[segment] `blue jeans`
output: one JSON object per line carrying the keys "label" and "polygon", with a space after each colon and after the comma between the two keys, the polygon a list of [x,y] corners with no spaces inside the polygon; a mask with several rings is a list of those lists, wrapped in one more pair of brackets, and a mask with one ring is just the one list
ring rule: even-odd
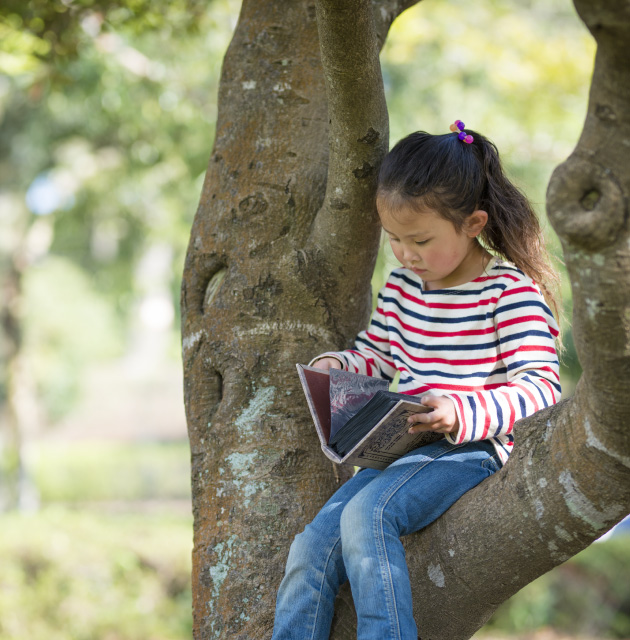
{"label": "blue jeans", "polygon": [[401,536],[416,532],[434,521],[465,493],[501,468],[493,446],[488,442],[474,442],[455,446],[441,440],[410,452],[383,470],[363,469],[338,489],[303,532],[296,536],[289,553],[285,575],[278,592],[273,640],[325,640],[329,638],[335,598],[341,585],[349,579],[358,618],[357,638],[361,640],[417,640],[418,634],[412,611],[411,588]]}

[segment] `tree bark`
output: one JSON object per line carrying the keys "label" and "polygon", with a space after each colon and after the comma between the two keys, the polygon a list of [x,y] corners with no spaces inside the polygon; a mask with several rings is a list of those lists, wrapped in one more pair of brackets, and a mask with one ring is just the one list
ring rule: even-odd
{"label": "tree bark", "polygon": [[[377,167],[387,147],[387,126],[377,54],[393,18],[410,3],[322,0],[315,8],[310,2],[245,2],[222,70],[216,140],[193,227],[182,287],[185,399],[191,445],[195,544],[193,555],[194,638],[264,638],[271,634],[275,594],[292,537],[310,520],[347,472],[331,468],[319,449],[293,367],[325,350],[346,347],[370,315],[369,285],[379,234],[373,202]],[[584,372],[575,397],[517,424],[517,449],[504,469],[459,500],[438,522],[405,540],[422,639],[469,638],[504,600],[539,575],[578,552],[630,511],[630,438],[627,434],[630,339],[630,247],[626,222],[630,174],[623,156],[630,137],[627,110],[630,81],[624,55],[630,19],[627,1],[580,2],[577,8],[599,43],[587,123],[575,154],[555,172],[549,191],[549,213],[562,240],[574,291],[576,342]],[[349,589],[340,594],[332,637],[339,640],[356,636]]]}
{"label": "tree bark", "polygon": [[627,392],[630,381],[630,245],[628,241],[628,200],[630,177],[626,151],[629,141],[630,70],[624,57],[630,28],[629,4],[615,0],[594,2],[576,1],[576,9],[597,41],[598,49],[585,128],[573,155],[554,172],[548,190],[548,214],[562,242],[572,287],[574,304],[573,327],[577,350],[584,373],[572,398],[517,424],[515,452],[503,470],[469,493],[433,525],[408,541],[409,566],[414,578],[414,595],[421,638],[454,640],[468,638],[483,625],[501,602],[542,574],[579,552],[630,512],[630,399]]}
{"label": "tree bark", "polygon": [[[245,0],[222,70],[216,138],[191,236],[182,289],[183,347],[186,409],[191,447],[194,521],[193,596],[195,638],[258,638],[270,636],[276,592],[292,537],[312,518],[348,471],[333,468],[319,450],[294,367],[329,348],[345,348],[367,321],[371,310],[369,291],[379,235],[374,200],[376,169],[388,146],[388,125],[377,55],[389,25],[404,3],[377,3],[375,25],[368,2],[324,2],[317,10],[311,2],[260,2]],[[316,13],[330,16],[323,36],[343,63],[332,60],[326,79],[322,70]],[[336,88],[348,86],[329,107],[335,118],[330,128],[325,82]]]}

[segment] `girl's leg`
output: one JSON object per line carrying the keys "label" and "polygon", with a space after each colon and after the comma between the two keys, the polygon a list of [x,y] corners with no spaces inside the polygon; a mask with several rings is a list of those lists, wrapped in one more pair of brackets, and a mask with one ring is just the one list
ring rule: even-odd
{"label": "girl's leg", "polygon": [[[496,471],[499,467],[492,445],[486,441],[454,446],[443,440],[411,452],[388,467],[356,494],[344,509],[341,519],[341,536],[344,565],[350,582],[358,618],[358,639],[363,640],[417,640],[418,635],[412,612],[411,590],[404,549],[399,537],[424,528],[447,510],[459,497]],[[361,471],[356,477],[360,477],[366,471]]]}
{"label": "girl's leg", "polygon": [[340,487],[301,534],[296,536],[290,550],[285,573],[278,592],[272,640],[328,640],[334,609],[334,601],[340,586],[347,578],[341,553],[340,530],[339,522],[343,509],[354,496],[382,472],[369,469],[360,472]]}

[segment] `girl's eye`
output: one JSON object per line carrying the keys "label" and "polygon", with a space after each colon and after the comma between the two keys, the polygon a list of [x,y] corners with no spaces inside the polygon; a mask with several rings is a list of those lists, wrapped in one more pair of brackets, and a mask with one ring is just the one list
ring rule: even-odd
{"label": "girl's eye", "polygon": [[428,241],[429,240],[425,240],[421,241],[415,241],[415,244],[418,245],[423,245],[427,243]]}
{"label": "girl's eye", "polygon": [[392,237],[390,236],[389,238],[390,242],[397,242],[399,241],[398,238]]}

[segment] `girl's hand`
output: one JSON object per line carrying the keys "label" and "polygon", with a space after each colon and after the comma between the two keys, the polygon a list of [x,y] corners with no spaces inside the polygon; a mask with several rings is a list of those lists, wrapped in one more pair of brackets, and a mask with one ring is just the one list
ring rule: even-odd
{"label": "girl's hand", "polygon": [[326,370],[333,369],[341,369],[342,367],[340,361],[335,358],[326,357],[328,358],[323,358],[313,363],[313,367],[322,369]]}
{"label": "girl's hand", "polygon": [[434,431],[440,433],[453,433],[458,431],[459,427],[459,422],[453,401],[449,398],[441,396],[426,396],[421,399],[421,403],[425,406],[433,408],[432,412],[411,415],[408,419],[410,427],[408,433],[415,433],[423,431]]}

